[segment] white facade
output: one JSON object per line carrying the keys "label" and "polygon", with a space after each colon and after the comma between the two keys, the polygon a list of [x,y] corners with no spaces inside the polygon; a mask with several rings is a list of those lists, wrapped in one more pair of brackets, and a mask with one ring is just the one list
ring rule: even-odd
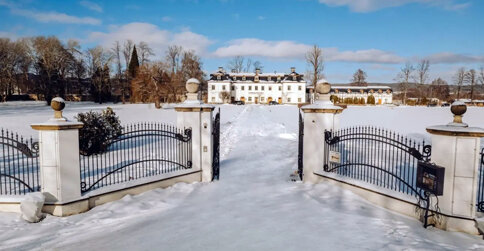
{"label": "white facade", "polygon": [[365,104],[368,103],[368,97],[372,95],[375,99],[375,104],[391,104],[393,101],[393,92],[390,86],[331,86],[331,90],[330,94],[338,97],[340,103],[344,103],[344,100],[349,98],[353,99],[355,98],[359,99],[363,98],[365,100]]}
{"label": "white facade", "polygon": [[262,73],[258,70],[254,73],[226,73],[221,66],[217,72],[211,74],[211,78],[208,82],[208,103],[220,103],[238,101],[244,101],[245,103],[260,104],[266,104],[274,100],[280,104],[297,104],[306,102],[306,94],[305,96],[306,85],[302,74],[295,73],[295,68],[291,68],[291,73]]}

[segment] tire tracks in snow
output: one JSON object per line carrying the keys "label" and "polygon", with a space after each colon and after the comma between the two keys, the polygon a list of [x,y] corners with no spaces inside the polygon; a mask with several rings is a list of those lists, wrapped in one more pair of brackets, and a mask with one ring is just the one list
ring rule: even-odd
{"label": "tire tracks in snow", "polygon": [[235,116],[224,124],[228,126],[221,127],[220,145],[222,149],[220,159],[225,161],[226,156],[229,154],[240,139],[239,134],[240,129],[237,129],[241,123],[241,119],[247,112],[253,110],[252,106],[246,106],[239,114]]}

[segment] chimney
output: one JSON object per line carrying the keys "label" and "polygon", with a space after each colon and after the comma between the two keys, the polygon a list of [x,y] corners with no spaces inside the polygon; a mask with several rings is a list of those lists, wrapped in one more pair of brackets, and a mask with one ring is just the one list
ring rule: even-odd
{"label": "chimney", "polygon": [[295,67],[291,67],[291,73],[295,73],[296,68]]}

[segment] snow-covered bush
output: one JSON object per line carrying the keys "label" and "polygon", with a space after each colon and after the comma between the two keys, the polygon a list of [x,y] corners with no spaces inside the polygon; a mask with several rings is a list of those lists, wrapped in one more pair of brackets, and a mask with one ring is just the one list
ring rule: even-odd
{"label": "snow-covered bush", "polygon": [[122,129],[119,118],[112,109],[109,107],[101,113],[92,111],[84,113],[79,113],[76,117],[76,119],[84,124],[83,128],[79,132],[79,146],[81,154],[86,155],[98,154],[106,151],[110,141],[115,138],[121,135]]}

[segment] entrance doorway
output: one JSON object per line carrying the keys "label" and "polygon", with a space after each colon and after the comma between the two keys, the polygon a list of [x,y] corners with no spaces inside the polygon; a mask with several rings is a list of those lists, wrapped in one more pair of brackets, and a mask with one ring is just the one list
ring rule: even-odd
{"label": "entrance doorway", "polygon": [[269,103],[273,100],[272,97],[269,97],[267,101],[267,103]]}
{"label": "entrance doorway", "polygon": [[258,104],[259,102],[259,98],[257,97],[255,97],[255,104]]}
{"label": "entrance doorway", "polygon": [[280,96],[278,99],[278,103],[281,104],[282,104],[282,98]]}

